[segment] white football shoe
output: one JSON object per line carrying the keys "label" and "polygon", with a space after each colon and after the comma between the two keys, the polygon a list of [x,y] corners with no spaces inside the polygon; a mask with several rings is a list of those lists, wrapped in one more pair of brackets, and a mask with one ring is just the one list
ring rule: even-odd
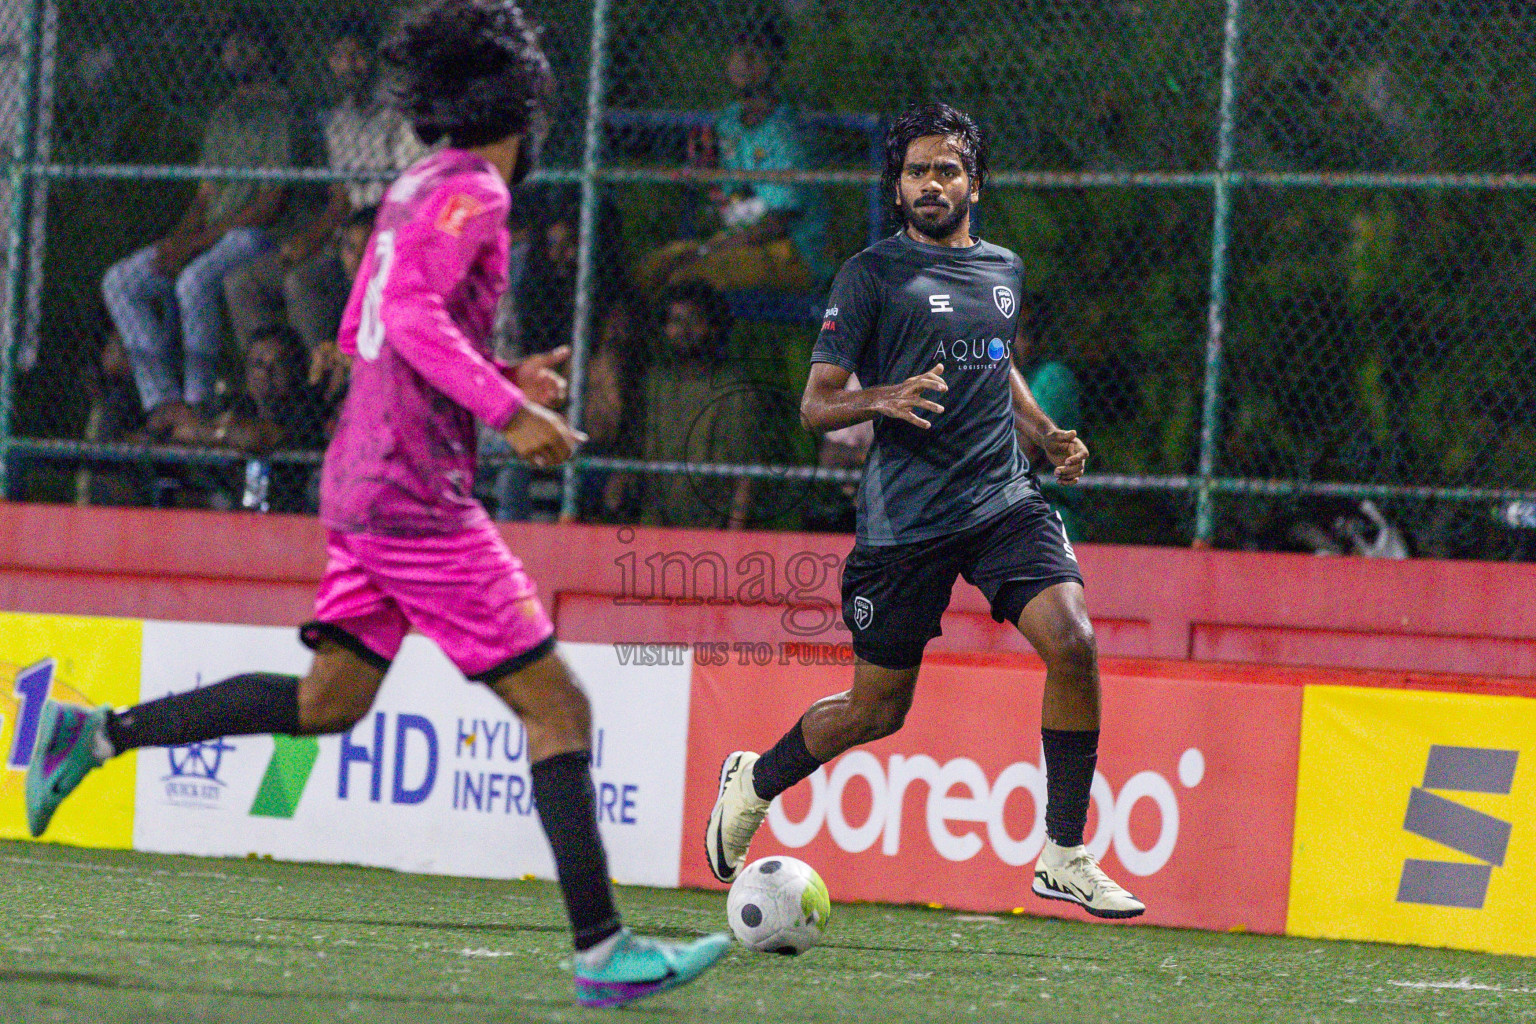
{"label": "white football shoe", "polygon": [[758,796],[753,785],[753,768],[760,755],[745,751],[735,751],[727,757],[722,766],[718,796],[709,820],[706,833],[706,854],[712,874],[721,882],[729,883],[735,879],[745,861],[750,842],[767,814],[770,802]]}
{"label": "white football shoe", "polygon": [[1146,905],[1107,876],[1085,846],[1061,847],[1048,839],[1035,866],[1033,892],[1039,896],[1079,904],[1090,914],[1103,918],[1132,918],[1144,913]]}

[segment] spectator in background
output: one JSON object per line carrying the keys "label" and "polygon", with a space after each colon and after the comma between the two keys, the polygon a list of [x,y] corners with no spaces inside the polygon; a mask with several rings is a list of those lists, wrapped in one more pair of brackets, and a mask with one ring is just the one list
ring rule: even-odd
{"label": "spectator in background", "polygon": [[[302,341],[291,329],[281,325],[262,329],[249,341],[244,354],[244,376],[242,390],[214,420],[192,424],[174,437],[184,444],[235,448],[251,455],[262,455],[278,449],[320,450],[326,444],[318,398],[310,394],[304,386],[306,354]],[[309,512],[308,484],[315,467],[301,464],[283,463],[272,465],[268,496],[271,512]]]}
{"label": "spectator in background", "polygon": [[533,227],[529,219],[528,193],[534,189],[520,187],[513,191],[508,214],[509,251],[508,256],[508,286],[499,301],[492,327],[492,349],[494,357],[510,363],[516,361],[521,351],[517,313],[517,298],[529,260],[533,237]]}
{"label": "spectator in background", "polygon": [[[377,206],[366,206],[352,212],[336,231],[335,252],[341,278],[345,283],[344,296],[348,296],[367,249],[377,214]],[[334,406],[342,395],[349,372],[349,361],[338,349],[333,333],[316,344],[306,343],[309,353],[308,384],[320,390],[320,396],[328,406]]]}
{"label": "spectator in background", "polygon": [[[599,457],[614,457],[633,450],[642,362],[638,333],[641,317],[637,303],[630,296],[620,296],[607,306],[598,318],[595,343],[588,357],[582,428],[589,438],[582,454]],[[635,509],[626,506],[625,477],[604,471],[590,471],[582,474],[577,513],[582,521],[629,521]]]}
{"label": "spectator in background", "polygon": [[[353,279],[344,269],[334,244],[337,230],[357,211],[377,207],[387,183],[381,180],[349,180],[331,184],[326,205],[277,247],[226,276],[224,285],[237,344],[242,350],[255,334],[284,322],[296,330],[311,352],[335,339]],[[337,28],[328,56],[328,69],[342,97],[325,117],[325,143],[329,169],[340,172],[400,172],[426,152],[400,114],[390,103],[378,80],[375,41],[366,23],[346,20]]]}
{"label": "spectator in background", "polygon": [[[818,468],[836,470],[862,470],[874,440],[874,423],[868,420],[825,433],[818,446]],[[853,533],[856,528],[856,497],[858,485],[854,483],[838,483],[817,491],[816,498],[805,510],[804,523],[807,528],[818,531]],[[862,388],[856,374],[851,374],[843,390],[856,391]]]}
{"label": "spectator in background", "polygon": [[[568,189],[517,189],[508,219],[514,242],[509,255],[509,288],[496,315],[496,358],[512,364],[529,355],[568,351],[573,334],[580,219],[579,197]],[[588,351],[589,372],[607,329],[603,326],[614,304],[622,301],[621,217],[616,205],[599,199],[591,289],[593,314]],[[488,504],[499,521],[526,521],[535,515],[531,468],[514,460],[496,468],[488,485]],[[499,459],[511,456],[511,448],[500,434],[483,426],[479,433],[482,457]],[[525,244],[516,243],[521,232]]]}
{"label": "spectator in background", "polygon": [[[582,428],[589,438],[582,451],[583,456],[610,457],[630,452],[639,361],[635,333],[639,318],[633,298],[623,293],[597,312],[586,361],[586,381],[582,413]],[[497,520],[525,521],[535,517],[531,467],[520,461],[511,461],[496,468],[489,481],[487,495]],[[576,514],[563,521],[627,521],[628,506],[615,476],[605,471],[589,471],[581,473]],[[500,434],[484,429],[480,433],[480,455],[489,458],[507,458],[513,451]],[[550,351],[563,364],[570,347],[562,346]]]}
{"label": "spectator in background", "polygon": [[[108,338],[85,381],[92,402],[81,439],[90,442],[111,442],[127,440],[142,428],[145,417],[133,382],[132,369],[120,337],[114,332]],[[151,500],[153,473],[142,465],[122,464],[84,465],[77,470],[75,480],[75,503],[115,506],[147,505]]]}
{"label": "spectator in background", "polygon": [[242,389],[224,411],[211,422],[200,425],[195,435],[181,438],[189,442],[233,447],[250,454],[262,454],[280,448],[319,448],[325,443],[315,413],[317,406],[304,392],[305,355],[301,339],[289,328],[278,326],[264,329],[251,339],[245,353]]}
{"label": "spectator in background", "polygon": [[[217,360],[224,336],[223,279],[227,273],[271,249],[273,235],[281,230],[288,197],[286,188],[256,181],[205,178],[177,226],[165,237],[110,267],[101,286],[109,312],[126,347],[152,437],[191,429],[213,400]],[[278,82],[285,61],[280,41],[269,22],[247,13],[233,18],[222,37],[221,64],[235,85],[231,97],[212,112],[204,133],[199,163],[209,168],[288,167],[302,160],[302,146],[288,93]],[[175,351],[178,334],[182,351],[179,375]]]}
{"label": "spectator in background", "polygon": [[[1026,330],[1026,318],[1021,316],[1013,347],[1014,360],[1039,406],[1061,430],[1077,430],[1082,426],[1080,384],[1074,372],[1062,360],[1046,357]],[[1074,541],[1083,540],[1083,522],[1078,512],[1080,491],[1059,487],[1050,497],[1051,503],[1060,516],[1069,538]],[[1050,466],[1043,451],[1036,446],[1026,449],[1025,454],[1032,467]]]}
{"label": "spectator in background", "polygon": [[[521,355],[546,352],[571,342],[578,257],[580,206],[574,199],[551,198],[542,205],[551,212],[534,220],[526,263],[516,287],[515,314],[517,349]],[[607,201],[600,201],[597,213],[596,246],[591,270],[593,310],[604,310],[615,300],[621,288],[623,260],[620,249],[622,222],[617,208]]]}
{"label": "spectator in background", "polygon": [[[636,270],[637,283],[651,291],[686,281],[702,281],[719,290],[760,289],[803,291],[820,285],[830,274],[824,251],[826,243],[826,211],[820,191],[811,187],[771,182],[734,182],[727,180],[708,193],[720,230],[703,243],[687,240],[671,243],[646,258]],[[719,114],[714,127],[697,131],[689,137],[689,163],[692,167],[744,171],[787,171],[811,169],[812,162],[796,115],[777,98],[776,82],[785,44],[775,25],[768,22],[737,34],[725,71],[736,99]]]}
{"label": "spectator in background", "polygon": [[[722,295],[707,284],[695,281],[675,286],[664,295],[662,305],[665,355],[646,371],[640,391],[641,417],[637,431],[638,457],[651,461],[751,464],[758,449],[754,436],[761,428],[757,389],[747,377],[721,360],[732,325],[730,310]],[[641,521],[651,526],[743,528],[749,517],[752,498],[752,479],[671,474],[645,474],[637,483],[629,477],[612,486],[608,498],[619,505],[632,489],[640,493]]]}

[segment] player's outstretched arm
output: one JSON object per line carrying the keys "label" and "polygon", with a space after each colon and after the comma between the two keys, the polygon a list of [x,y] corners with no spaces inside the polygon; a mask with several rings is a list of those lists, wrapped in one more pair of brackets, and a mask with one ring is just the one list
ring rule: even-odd
{"label": "player's outstretched arm", "polygon": [[1075,430],[1061,430],[1039,406],[1023,377],[1016,368],[1010,368],[1010,388],[1013,400],[1016,431],[1028,446],[1040,448],[1054,467],[1057,480],[1063,483],[1076,483],[1084,473],[1089,452],[1085,443],[1079,439]]}
{"label": "player's outstretched arm", "polygon": [[898,384],[848,391],[845,387],[851,374],[849,370],[831,363],[814,362],[801,403],[801,420],[806,429],[817,432],[831,431],[883,415],[926,429],[931,426],[931,419],[924,418],[924,413],[936,414],[944,412],[944,407],[923,396],[928,392],[947,393],[942,364]]}

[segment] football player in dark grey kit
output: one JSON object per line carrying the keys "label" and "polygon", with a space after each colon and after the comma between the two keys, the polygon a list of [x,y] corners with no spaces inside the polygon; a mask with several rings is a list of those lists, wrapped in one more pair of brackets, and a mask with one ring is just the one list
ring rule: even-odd
{"label": "football player in dark grey kit", "polygon": [[[901,211],[905,229],[849,259],[834,282],[800,411],[808,429],[826,431],[873,419],[875,434],[859,493],[857,538],[842,577],[843,617],[852,633],[856,665],[851,689],[816,702],[776,745],[762,755],[738,750],[726,759],[705,842],[711,870],[722,882],[734,880],[772,799],[840,753],[898,731],[910,707],[925,646],[937,634],[957,575],[987,595],[994,619],[1014,623],[1047,663],[1041,732],[1047,772],[1046,842],[1035,867],[1033,890],[1042,897],[1073,902],[1099,917],[1124,918],[1143,914],[1144,905],[1105,874],[1082,843],[1100,735],[1100,697],[1096,650],[1079,567],[1061,521],[1042,496],[1019,441],[1042,448],[1062,483],[1075,483],[1084,471],[1089,451],[1074,431],[1061,431],[1039,407],[1009,357],[1019,311],[1022,263],[1014,253],[971,236],[970,212],[986,179],[985,139],[971,117],[936,103],[912,110],[888,132],[883,187]],[[843,390],[853,372],[864,390]]]}

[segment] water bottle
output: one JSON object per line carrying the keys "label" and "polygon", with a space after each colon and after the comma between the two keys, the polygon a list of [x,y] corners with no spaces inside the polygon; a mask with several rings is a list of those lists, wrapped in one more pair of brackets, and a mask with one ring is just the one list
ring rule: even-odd
{"label": "water bottle", "polygon": [[271,471],[270,463],[263,459],[251,459],[246,462],[245,475],[245,486],[241,504],[244,509],[263,512],[269,511],[269,491]]}
{"label": "water bottle", "polygon": [[1536,528],[1536,501],[1528,500],[1516,500],[1508,502],[1496,510],[1498,519],[1506,526],[1516,529],[1531,529]]}

